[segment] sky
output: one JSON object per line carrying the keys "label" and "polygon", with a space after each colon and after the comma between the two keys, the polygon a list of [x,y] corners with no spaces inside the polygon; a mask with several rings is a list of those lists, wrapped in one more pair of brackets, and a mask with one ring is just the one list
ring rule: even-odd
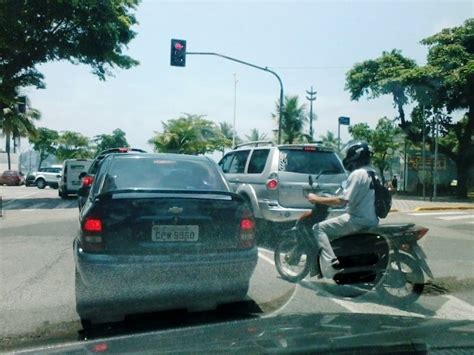
{"label": "sky", "polygon": [[[188,56],[185,68],[170,67],[170,38],[186,39],[188,51],[213,51],[275,70],[283,80],[285,95],[298,95],[302,103],[310,104],[305,98],[305,92],[312,86],[318,93],[313,109],[318,119],[314,123],[315,137],[330,131],[337,133],[337,117],[349,115],[352,124],[366,122],[373,128],[379,118],[385,116],[392,118],[397,116],[390,97],[353,102],[345,89],[345,74],[355,63],[378,57],[384,51],[398,49],[421,65],[425,63],[427,48],[418,42],[444,28],[461,25],[467,18],[474,16],[474,1],[216,1],[212,2],[192,1],[162,1],[144,0],[139,6],[136,14],[139,24],[133,28],[138,33],[125,53],[140,61],[140,65],[129,70],[114,70],[114,76],[103,82],[93,75],[89,67],[65,62],[49,63],[38,67],[45,76],[46,89],[38,90],[30,88],[26,90],[33,106],[41,111],[42,118],[38,125],[61,131],[66,130],[78,131],[89,137],[112,132],[116,127],[124,130],[131,146],[152,151],[152,147],[146,142],[158,131],[162,131],[162,123],[183,113],[202,114],[214,122],[234,122],[234,73],[238,81],[236,87],[236,129],[239,136],[244,138],[253,127],[270,136],[276,127],[271,115],[279,96],[279,86],[276,78],[268,73],[213,56]],[[347,127],[341,127],[341,139],[348,140]]]}

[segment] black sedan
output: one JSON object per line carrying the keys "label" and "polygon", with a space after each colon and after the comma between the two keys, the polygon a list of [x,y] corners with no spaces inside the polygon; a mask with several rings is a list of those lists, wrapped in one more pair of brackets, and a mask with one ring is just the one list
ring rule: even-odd
{"label": "black sedan", "polygon": [[205,310],[214,308],[218,305],[242,300],[247,294],[250,279],[258,259],[254,238],[255,221],[244,200],[232,192],[218,166],[208,158],[173,154],[111,154],[106,157],[100,166],[80,215],[80,232],[74,243],[74,250],[76,269],[76,308],[82,321],[102,322],[122,319],[125,314],[172,309]]}

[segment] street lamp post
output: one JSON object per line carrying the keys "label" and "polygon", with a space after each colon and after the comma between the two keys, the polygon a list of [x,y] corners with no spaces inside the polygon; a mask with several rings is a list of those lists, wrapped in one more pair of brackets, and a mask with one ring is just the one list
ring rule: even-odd
{"label": "street lamp post", "polygon": [[234,78],[234,101],[233,120],[233,130],[232,143],[232,147],[235,147],[236,135],[236,97],[237,83],[238,81],[235,73],[233,74]]}
{"label": "street lamp post", "polygon": [[208,55],[217,56],[229,60],[242,64],[270,73],[276,77],[279,83],[280,87],[280,100],[279,98],[280,103],[278,133],[278,144],[282,143],[281,142],[281,125],[283,113],[284,98],[284,94],[283,83],[279,75],[275,72],[267,67],[263,67],[228,56],[213,52],[187,52],[186,50],[185,55]]}

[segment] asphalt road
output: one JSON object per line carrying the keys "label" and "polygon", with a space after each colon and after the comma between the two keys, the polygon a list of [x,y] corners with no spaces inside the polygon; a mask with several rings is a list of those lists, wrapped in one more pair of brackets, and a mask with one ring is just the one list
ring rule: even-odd
{"label": "asphalt road", "polygon": [[[3,215],[0,220],[0,349],[60,340],[74,340],[84,335],[75,309],[74,298],[74,262],[72,252],[72,241],[78,229],[77,199],[60,200],[57,196],[57,190],[20,187],[0,187],[3,205]],[[354,299],[336,297],[323,290],[318,282],[308,278],[295,286],[279,278],[274,266],[272,251],[260,247],[258,265],[251,282],[249,293],[248,311],[262,318],[284,313],[370,313],[414,316],[424,318],[461,319],[474,319],[474,271],[472,257],[474,250],[474,213],[467,211],[438,211],[440,212],[393,213],[383,223],[398,223],[413,222],[430,228],[428,235],[421,240],[420,244],[428,256],[428,262],[436,278],[428,285],[420,299],[412,306],[401,309],[380,302],[376,295],[371,294]],[[123,327],[116,331],[109,327],[96,336],[122,334]],[[207,322],[213,315],[190,315]],[[153,324],[144,330],[156,329]],[[158,318],[167,318],[162,313]]]}

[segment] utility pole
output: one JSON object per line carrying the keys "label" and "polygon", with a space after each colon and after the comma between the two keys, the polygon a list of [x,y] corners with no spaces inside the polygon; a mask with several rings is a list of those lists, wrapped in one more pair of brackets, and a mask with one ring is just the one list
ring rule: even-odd
{"label": "utility pole", "polygon": [[236,147],[235,146],[236,134],[236,98],[237,86],[237,82],[238,82],[236,74],[235,73],[233,74],[234,78],[234,102],[233,121],[233,131],[232,144],[232,148]]}
{"label": "utility pole", "polygon": [[433,182],[433,200],[437,198],[437,178],[438,172],[437,174],[438,164],[438,144],[439,126],[438,115],[435,115],[434,118],[434,134],[433,132],[435,144],[434,153],[434,161]]}
{"label": "utility pole", "polygon": [[425,107],[423,104],[422,109],[422,135],[422,159],[423,179],[423,200],[425,200],[426,196],[426,187],[425,189],[426,182],[426,178],[425,159]]}
{"label": "utility pole", "polygon": [[310,122],[310,127],[309,134],[311,138],[311,141],[313,141],[313,101],[315,101],[317,92],[315,91],[313,91],[313,87],[312,85],[310,91],[305,90],[307,94],[306,99],[310,101],[310,118],[309,116]]}

